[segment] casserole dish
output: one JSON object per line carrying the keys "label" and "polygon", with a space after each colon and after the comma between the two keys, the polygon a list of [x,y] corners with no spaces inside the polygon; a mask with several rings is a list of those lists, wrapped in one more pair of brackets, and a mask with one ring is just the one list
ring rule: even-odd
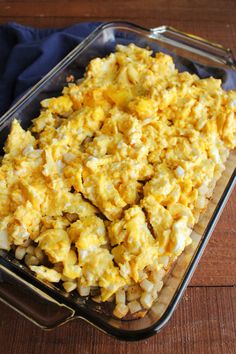
{"label": "casserole dish", "polygon": [[[236,158],[235,151],[232,151],[226,163],[226,168],[215,188],[211,199],[206,210],[194,228],[191,237],[193,241],[178,259],[170,272],[159,297],[146,316],[140,319],[128,321],[115,319],[112,315],[111,304],[102,305],[74,294],[67,294],[55,286],[45,284],[36,279],[25,266],[21,264],[9,253],[1,251],[0,258],[0,295],[2,300],[42,328],[52,328],[75,318],[81,318],[96,326],[100,329],[121,339],[134,340],[145,338],[160,330],[172,314],[190,279],[213,230],[219,216],[235,183],[235,166]],[[141,47],[148,47],[155,52],[162,51],[173,56],[179,70],[186,67],[190,72],[197,71],[200,77],[206,73],[222,79],[223,83],[229,85],[226,74],[235,75],[234,71],[235,63],[231,51],[192,36],[186,35],[171,28],[161,27],[149,30],[132,24],[121,22],[103,24],[99,27],[23,97],[0,119],[0,130],[2,147],[8,134],[11,121],[15,118],[20,120],[24,128],[28,128],[33,118],[37,116],[40,107],[39,103],[44,99],[58,94],[66,84],[67,77],[72,75],[77,79],[81,78],[89,61],[96,57],[102,57],[114,51],[116,44],[126,44],[133,43]],[[229,88],[236,88],[236,81],[231,80]],[[205,64],[207,71],[203,70]]]}

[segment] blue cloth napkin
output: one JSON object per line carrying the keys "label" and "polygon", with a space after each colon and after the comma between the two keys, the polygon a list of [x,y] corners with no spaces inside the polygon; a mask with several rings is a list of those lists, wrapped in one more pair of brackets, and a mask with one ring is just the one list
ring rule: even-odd
{"label": "blue cloth napkin", "polygon": [[0,26],[0,116],[8,109],[13,101],[14,101],[37,82],[77,45],[95,29],[101,23],[85,23],[77,24],[67,28],[61,29],[41,29],[41,30],[23,26],[16,23],[11,23]]}
{"label": "blue cloth napkin", "polygon": [[[27,90],[35,84],[77,45],[95,29],[100,23],[94,22],[92,23],[85,23],[77,24],[67,28],[61,29],[41,29],[41,30],[23,26],[16,23],[11,23],[0,26],[0,116]],[[174,60],[177,67],[180,71],[188,70],[191,73],[195,73],[202,78],[212,76],[222,79],[224,89],[229,89],[236,88],[236,71],[230,70],[218,69],[204,66],[180,57],[175,56]],[[127,39],[124,36],[121,43],[126,44]],[[160,50],[157,44],[155,49]]]}

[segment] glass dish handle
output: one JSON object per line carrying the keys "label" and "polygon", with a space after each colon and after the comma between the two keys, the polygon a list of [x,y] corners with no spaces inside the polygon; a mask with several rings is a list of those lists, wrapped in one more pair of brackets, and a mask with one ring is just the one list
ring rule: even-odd
{"label": "glass dish handle", "polygon": [[161,27],[152,28],[150,37],[156,38],[164,42],[175,46],[176,47],[189,51],[193,53],[224,64],[229,66],[233,69],[236,69],[236,61],[232,52],[231,48],[225,48],[219,44],[213,43],[200,37],[194,35],[179,31],[171,27],[165,26],[159,26]]}
{"label": "glass dish handle", "polygon": [[0,264],[0,300],[7,305],[40,327],[46,329],[54,328],[66,322],[74,317],[74,311],[65,305],[58,302],[50,296],[41,291],[33,285],[27,282],[18,276],[13,272]]}

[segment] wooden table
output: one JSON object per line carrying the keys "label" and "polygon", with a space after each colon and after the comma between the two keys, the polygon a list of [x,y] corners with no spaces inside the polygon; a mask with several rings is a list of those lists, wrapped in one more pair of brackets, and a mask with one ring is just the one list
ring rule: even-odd
{"label": "wooden table", "polygon": [[[167,326],[157,335],[147,340],[136,343],[125,343],[109,337],[82,321],[75,321],[50,332],[42,331],[12,310],[0,303],[0,354],[35,354],[42,353],[46,354],[75,353],[120,353],[176,353],[217,354],[221,353],[230,354],[236,353],[236,225],[236,210],[235,206],[236,196],[236,191],[234,191],[223,213],[197,270],[178,308]],[[236,56],[236,0],[230,0],[176,0],[129,0],[109,1],[95,0],[80,1],[72,0],[54,1],[50,0],[34,1],[0,0],[0,23],[14,21],[36,27],[60,27],[83,21],[123,19],[150,27],[166,24],[187,32],[193,33],[232,48]]]}

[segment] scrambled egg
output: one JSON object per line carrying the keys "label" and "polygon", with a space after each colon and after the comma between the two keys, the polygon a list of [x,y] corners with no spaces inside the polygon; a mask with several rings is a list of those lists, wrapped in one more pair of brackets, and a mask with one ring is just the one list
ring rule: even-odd
{"label": "scrambled egg", "polygon": [[[221,81],[213,78],[202,79],[186,72],[178,73],[170,56],[160,53],[153,56],[151,51],[131,45],[127,46],[118,45],[116,51],[103,59],[97,58],[90,61],[83,81],[65,86],[62,96],[45,99],[41,103],[42,108],[39,117],[35,118],[30,130],[24,131],[19,122],[14,120],[6,143],[0,171],[0,247],[9,250],[13,245],[22,246],[29,238],[40,248],[47,259],[47,264],[30,265],[40,279],[56,282],[63,280],[77,280],[80,286],[100,287],[102,301],[106,301],[122,287],[141,282],[145,279],[152,279],[152,272],[158,272],[163,268],[168,269],[174,261],[191,242],[191,229],[206,206],[212,182],[219,178],[230,149],[235,148],[236,136],[236,91],[224,92],[221,87]],[[168,258],[168,264],[162,260]]]}

